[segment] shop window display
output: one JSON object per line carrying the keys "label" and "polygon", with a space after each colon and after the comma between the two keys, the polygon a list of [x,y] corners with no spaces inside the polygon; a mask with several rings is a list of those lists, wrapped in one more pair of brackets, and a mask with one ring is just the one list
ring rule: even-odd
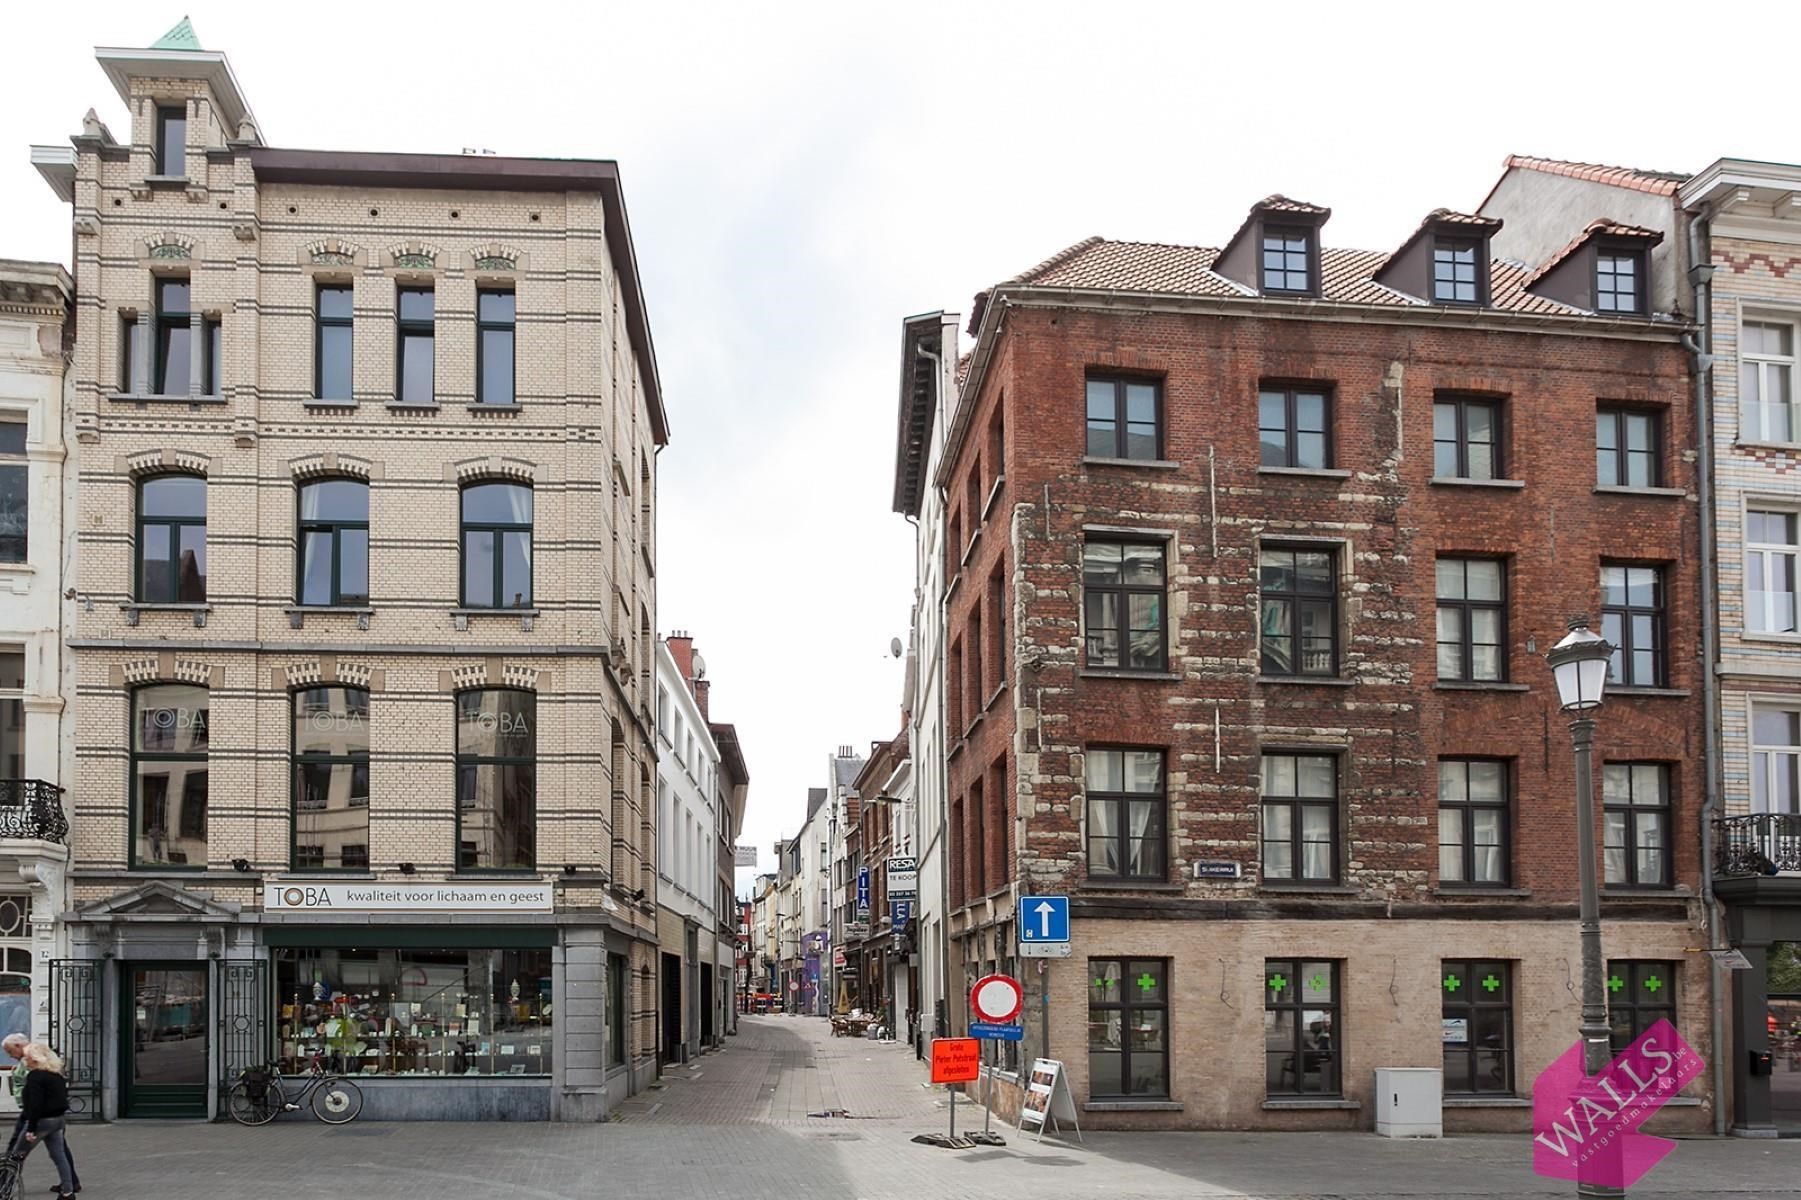
{"label": "shop window display", "polygon": [[530,1076],[550,1074],[552,1018],[550,953],[546,950],[294,949],[276,951],[278,1023],[283,1074],[299,1074],[317,1054],[327,1070],[350,1074],[388,1076]]}

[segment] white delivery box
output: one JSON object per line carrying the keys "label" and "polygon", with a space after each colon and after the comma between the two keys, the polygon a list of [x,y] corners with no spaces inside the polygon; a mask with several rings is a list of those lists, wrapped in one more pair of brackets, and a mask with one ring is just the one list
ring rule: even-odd
{"label": "white delivery box", "polygon": [[1376,1132],[1385,1137],[1442,1137],[1442,1070],[1438,1068],[1377,1068],[1375,1072]]}

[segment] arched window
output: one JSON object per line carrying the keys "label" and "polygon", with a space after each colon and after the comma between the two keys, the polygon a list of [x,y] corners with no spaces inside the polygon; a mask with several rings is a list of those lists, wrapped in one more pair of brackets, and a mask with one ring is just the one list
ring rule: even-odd
{"label": "arched window", "polygon": [[132,696],[131,768],[132,818],[131,866],[166,866],[204,868],[207,864],[207,842],[209,693],[206,688],[187,685],[157,685],[139,688]]}
{"label": "arched window", "polygon": [[369,811],[370,780],[369,692],[356,688],[324,687],[295,692],[292,699],[293,811],[292,867],[296,870],[369,870]]}
{"label": "arched window", "polygon": [[458,785],[457,808],[458,869],[464,870],[527,870],[535,868],[535,771],[536,695],[530,692],[506,689],[461,692],[457,697],[457,750]]}
{"label": "arched window", "polygon": [[161,475],[142,480],[138,490],[138,601],[148,604],[203,603],[206,599],[206,479],[189,475]]}
{"label": "arched window", "polygon": [[462,556],[462,606],[468,608],[528,608],[532,605],[532,543],[533,497],[530,487],[509,483],[491,482],[466,485],[461,494]]}
{"label": "arched window", "polygon": [[297,602],[302,605],[333,606],[359,606],[368,604],[369,486],[361,480],[337,478],[306,483],[299,488],[298,533]]}

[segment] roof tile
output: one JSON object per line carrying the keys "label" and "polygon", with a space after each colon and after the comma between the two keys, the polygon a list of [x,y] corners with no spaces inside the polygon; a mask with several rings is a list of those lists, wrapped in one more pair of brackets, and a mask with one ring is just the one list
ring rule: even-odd
{"label": "roof tile", "polygon": [[1674,195],[1680,185],[1690,177],[1687,173],[1666,172],[1510,154],[1505,163],[1505,168],[1518,168],[1565,176],[1608,185],[1660,195]]}

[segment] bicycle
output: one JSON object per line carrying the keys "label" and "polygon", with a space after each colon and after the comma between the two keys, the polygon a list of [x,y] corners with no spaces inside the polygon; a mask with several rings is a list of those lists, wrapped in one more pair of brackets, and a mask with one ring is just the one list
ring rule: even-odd
{"label": "bicycle", "polygon": [[0,1156],[0,1200],[20,1200],[24,1195],[21,1184],[21,1176],[24,1156],[16,1151],[9,1151]]}
{"label": "bicycle", "polygon": [[[249,1068],[243,1072],[228,1094],[227,1110],[233,1119],[246,1126],[258,1126],[268,1123],[283,1112],[297,1111],[309,1103],[315,1117],[322,1122],[335,1125],[347,1124],[359,1115],[363,1105],[362,1093],[356,1084],[345,1078],[325,1071],[318,1055],[312,1054],[297,1093],[291,1098],[286,1091],[280,1073],[273,1064]],[[0,1191],[0,1200],[9,1200],[4,1191]]]}

